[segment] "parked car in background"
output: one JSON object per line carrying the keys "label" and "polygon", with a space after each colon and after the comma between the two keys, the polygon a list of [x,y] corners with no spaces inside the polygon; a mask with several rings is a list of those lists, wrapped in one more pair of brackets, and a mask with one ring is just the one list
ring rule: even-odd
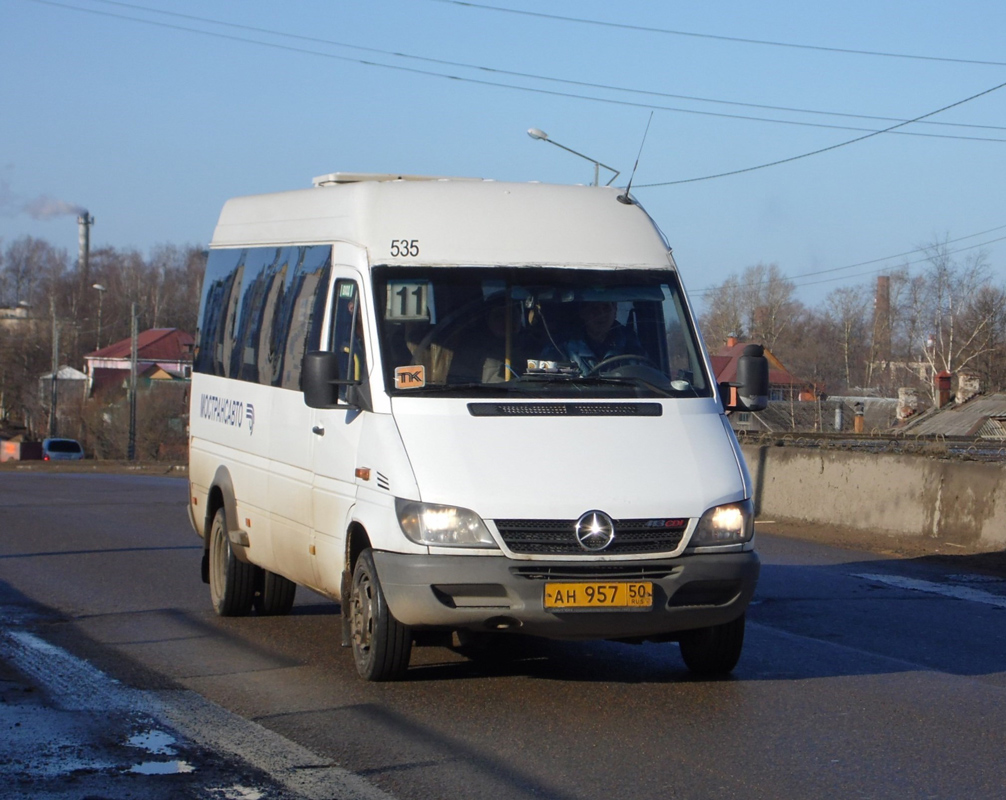
{"label": "parked car in background", "polygon": [[76,440],[63,438],[46,438],[42,444],[42,458],[47,461],[64,460],[80,460],[84,458],[84,452],[82,447]]}

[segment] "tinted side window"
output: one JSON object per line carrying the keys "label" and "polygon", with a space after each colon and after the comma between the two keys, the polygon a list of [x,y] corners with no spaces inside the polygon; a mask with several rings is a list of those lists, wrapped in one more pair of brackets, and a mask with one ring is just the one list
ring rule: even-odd
{"label": "tinted side window", "polygon": [[306,351],[320,348],[321,330],[331,270],[331,247],[312,247],[304,249],[290,289],[283,313],[283,324],[278,329],[284,332],[284,338],[276,340],[273,346],[282,353],[280,385],[286,389],[300,390],[300,379],[303,357]]}
{"label": "tinted side window", "polygon": [[331,265],[331,247],[323,245],[308,247],[230,249],[210,251],[204,280],[194,365],[194,371],[299,390],[301,361],[308,346],[319,347],[321,321]]}
{"label": "tinted side window", "polygon": [[240,291],[241,275],[245,250],[218,250],[210,252],[203,281],[199,320],[197,329],[193,368],[197,372],[218,375],[225,375],[223,356],[224,341],[227,337],[226,322],[229,310],[236,308],[237,295]]}

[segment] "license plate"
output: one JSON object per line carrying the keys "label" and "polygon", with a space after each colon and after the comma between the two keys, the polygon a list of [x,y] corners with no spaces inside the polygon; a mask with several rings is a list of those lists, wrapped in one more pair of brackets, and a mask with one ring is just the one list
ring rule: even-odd
{"label": "license plate", "polygon": [[544,608],[554,611],[569,610],[650,609],[652,605],[652,582],[594,582],[560,583],[550,582],[545,584]]}

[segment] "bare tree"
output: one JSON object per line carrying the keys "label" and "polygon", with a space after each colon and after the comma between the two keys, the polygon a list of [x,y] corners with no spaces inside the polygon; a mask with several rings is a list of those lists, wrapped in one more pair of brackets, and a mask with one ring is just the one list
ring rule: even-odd
{"label": "bare tree", "polygon": [[869,325],[867,315],[869,292],[862,287],[842,287],[832,291],[825,300],[826,316],[832,330],[832,342],[837,348],[841,358],[843,383],[847,387],[861,385],[862,369],[868,350]]}
{"label": "bare tree", "polygon": [[3,257],[0,275],[0,305],[15,306],[21,304],[34,305],[47,301],[48,293],[67,269],[68,258],[65,250],[56,249],[46,241],[28,236],[13,240],[7,247]]}
{"label": "bare tree", "polygon": [[723,345],[730,336],[745,337],[744,321],[745,311],[740,279],[734,274],[722,284],[711,291],[708,297],[706,312],[700,316],[699,324],[705,341],[710,349],[714,350]]}
{"label": "bare tree", "polygon": [[773,349],[793,335],[796,329],[796,323],[802,311],[802,305],[794,299],[795,286],[775,264],[759,264],[745,269],[739,279],[735,274],[709,294],[708,311],[701,317],[701,326],[706,337],[712,342],[722,342],[728,335],[735,335],[742,339],[760,342]]}
{"label": "bare tree", "polygon": [[999,287],[987,285],[980,288],[961,314],[961,329],[976,332],[965,350],[966,369],[979,378],[980,385],[986,390],[997,391],[1006,387],[1006,291]]}
{"label": "bare tree", "polygon": [[[1004,293],[991,291],[987,254],[980,250],[970,254],[960,261],[954,259],[945,241],[933,243],[926,248],[928,259],[924,288],[919,299],[926,328],[922,355],[932,376],[941,371],[953,373],[967,367],[997,346],[995,329],[1003,314]],[[932,386],[934,401],[937,390]]]}
{"label": "bare tree", "polygon": [[747,327],[751,338],[762,342],[771,349],[775,349],[779,343],[794,334],[802,306],[794,297],[795,289],[794,284],[782,272],[776,264],[759,264],[745,270],[742,280],[749,294],[748,319]]}

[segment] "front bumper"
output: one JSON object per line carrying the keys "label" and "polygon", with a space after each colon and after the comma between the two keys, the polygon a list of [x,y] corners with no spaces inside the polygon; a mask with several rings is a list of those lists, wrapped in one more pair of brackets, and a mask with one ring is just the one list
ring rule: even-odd
{"label": "front bumper", "polygon": [[[409,555],[376,550],[373,557],[391,614],[403,624],[418,628],[446,628],[458,630],[505,631],[561,639],[673,638],[677,632],[730,622],[744,612],[754,592],[761,564],[754,551],[724,554],[683,555],[675,558],[637,562],[518,561],[498,556]],[[589,581],[650,580],[653,585],[653,609],[642,611],[607,610],[555,612],[544,609],[544,583],[549,580],[566,582]]]}

